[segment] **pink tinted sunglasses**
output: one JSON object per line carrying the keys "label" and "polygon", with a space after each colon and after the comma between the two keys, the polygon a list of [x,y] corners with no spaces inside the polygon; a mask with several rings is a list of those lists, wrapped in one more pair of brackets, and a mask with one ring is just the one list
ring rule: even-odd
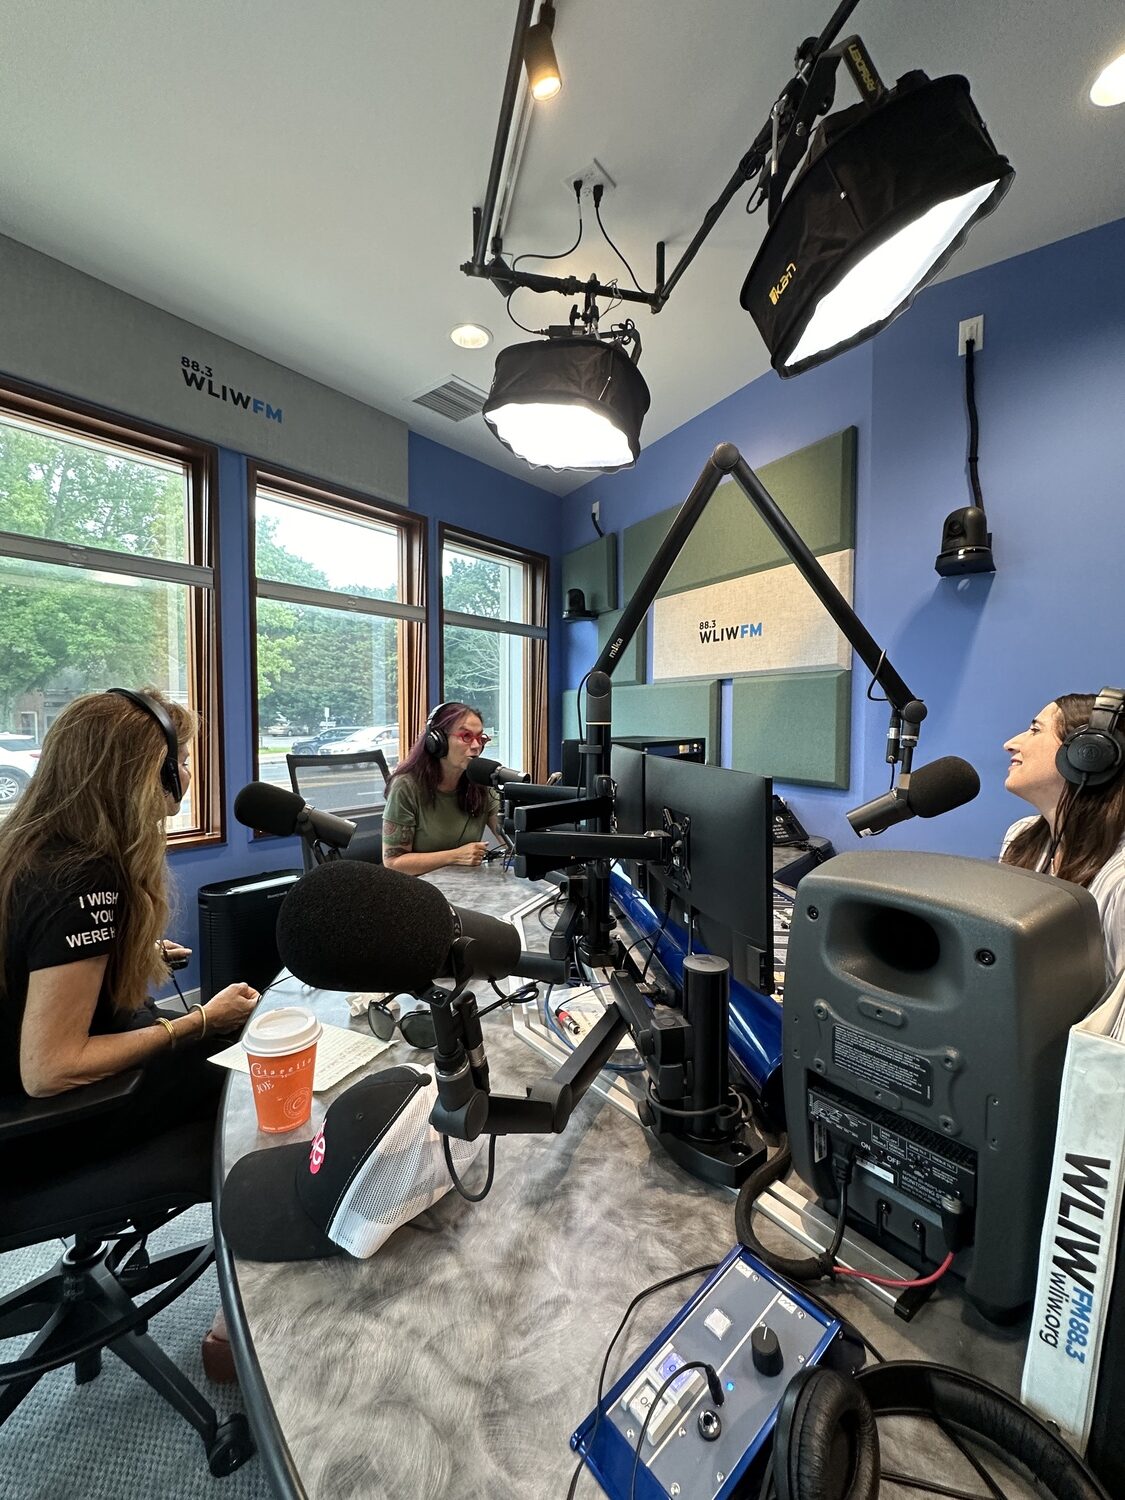
{"label": "pink tinted sunglasses", "polygon": [[475,742],[479,742],[482,748],[486,746],[490,743],[491,737],[486,733],[475,734],[466,730],[455,731],[452,737],[457,739],[466,746],[470,746]]}

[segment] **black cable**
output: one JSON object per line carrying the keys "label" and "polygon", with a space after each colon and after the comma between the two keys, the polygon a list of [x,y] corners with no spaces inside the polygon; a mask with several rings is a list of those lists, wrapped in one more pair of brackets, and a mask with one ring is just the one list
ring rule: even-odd
{"label": "black cable", "polygon": [[501,991],[495,981],[490,978],[488,982],[499,998],[485,1007],[478,1010],[478,1019],[483,1017],[504,1006],[510,1006],[515,1004],[538,1000],[539,992],[537,983],[531,980],[510,993]]}
{"label": "black cable", "polygon": [[903,1486],[942,1496],[953,1497],[953,1500],[986,1500],[979,1493],[967,1491],[962,1489],[919,1478],[881,1467],[880,1478]]}
{"label": "black cable", "polygon": [[[552,254],[542,254],[534,252],[525,252],[515,257],[510,268],[515,271],[521,260],[529,258],[548,260],[564,258],[572,254],[580,245],[584,230],[581,208],[581,181],[573,183],[578,211],[578,234],[574,243],[565,251]],[[508,317],[520,330],[533,334],[543,333],[543,330],[530,328],[523,324],[511,313],[510,304],[515,292],[522,289],[517,287],[507,296],[505,306]]]}
{"label": "black cable", "polygon": [[[585,685],[594,670],[592,669],[585,674],[578,687],[576,698],[576,704],[579,734],[578,735],[579,744],[584,743],[584,731],[582,719],[582,692]],[[585,779],[583,775],[580,779],[580,785],[585,785]]]}
{"label": "black cable", "polygon": [[489,1138],[488,1165],[485,1183],[479,1193],[472,1193],[466,1189],[459,1177],[453,1164],[448,1136],[442,1134],[443,1152],[452,1183],[457,1192],[468,1202],[475,1203],[482,1201],[488,1194],[493,1184],[495,1162],[496,1136],[492,1134]]}
{"label": "black cable", "polygon": [[707,1361],[685,1361],[664,1381],[658,1390],[646,1415],[635,1448],[629,1491],[629,1500],[635,1500],[635,1486],[642,1446],[652,1416],[664,1395],[680,1376],[688,1370],[699,1369],[715,1375],[714,1368]]}
{"label": "black cable", "polygon": [[523,331],[533,335],[538,335],[544,333],[543,329],[531,328],[523,324],[511,313],[510,306],[511,301],[517,288],[506,297],[505,310],[511,322]]}
{"label": "black cable", "polygon": [[[600,1372],[594,1422],[587,1444],[587,1451],[592,1451],[594,1440],[600,1422],[606,1372],[613,1349],[635,1308],[648,1297],[689,1278],[709,1274],[718,1268],[716,1262],[676,1274],[644,1289],[636,1295],[630,1303],[607,1347]],[[571,1479],[566,1500],[573,1500],[579,1478],[586,1463],[586,1458],[584,1454],[579,1460]]]}
{"label": "black cable", "polygon": [[598,225],[604,238],[624,265],[630,276],[636,289],[643,294],[643,291],[629,263],[607,232],[600,216],[600,202],[604,192],[603,184],[595,184],[592,195]]}
{"label": "black cable", "polygon": [[[953,1427],[949,1425],[935,1414],[932,1421],[971,1466],[988,1489],[992,1500],[1007,1500],[1007,1495]],[[864,1333],[830,1304],[809,1291],[805,1291],[804,1295],[828,1316],[836,1320],[849,1336],[863,1344],[870,1352],[877,1364],[886,1364],[886,1358]],[[900,1475],[895,1477],[900,1484],[918,1484],[918,1481]],[[887,1479],[893,1476],[887,1471],[882,1471]],[[974,1495],[970,1500],[983,1500]],[[963,1496],[968,1494],[962,1491],[957,1493]]]}
{"label": "black cable", "polygon": [[649,1080],[647,1086],[648,1101],[652,1107],[668,1115],[687,1118],[725,1113],[740,1119],[744,1112],[741,1096],[732,1088],[730,1092],[735,1093],[739,1103],[733,1106],[729,1103],[698,1109],[684,1109],[670,1106],[662,1102],[653,1094],[653,1083]]}
{"label": "black cable", "polygon": [[872,691],[878,679],[878,673],[881,669],[886,659],[886,650],[883,649],[867,687],[865,691],[865,695],[869,701],[877,703],[889,702],[886,696],[874,697]]}
{"label": "black cable", "polygon": [[660,939],[663,935],[670,917],[673,900],[673,892],[669,889],[661,922],[656,932],[653,936],[646,961],[639,980],[639,985],[643,986],[647,979],[647,974]]}
{"label": "black cable", "polygon": [[533,252],[523,252],[512,261],[511,269],[514,271],[522,259],[532,258],[547,260],[565,258],[574,252],[580,244],[583,236],[583,220],[581,208],[581,195],[582,181],[578,179],[572,183],[578,210],[578,235],[573,244],[565,251],[552,254],[541,254]]}
{"label": "black cable", "polygon": [[970,434],[969,438],[968,459],[969,476],[975,504],[983,510],[984,502],[979,481],[978,466],[979,420],[975,396],[974,340],[967,339],[965,349],[966,401],[968,412]]}
{"label": "black cable", "polygon": [[799,1283],[821,1279],[830,1275],[842,1240],[845,1226],[846,1196],[841,1183],[838,1214],[832,1241],[826,1250],[810,1257],[795,1258],[783,1257],[770,1251],[759,1241],[752,1224],[753,1205],[766,1189],[787,1174],[792,1164],[787,1135],[782,1134],[776,1153],[753,1173],[740,1188],[735,1206],[735,1228],[739,1242],[777,1273]]}

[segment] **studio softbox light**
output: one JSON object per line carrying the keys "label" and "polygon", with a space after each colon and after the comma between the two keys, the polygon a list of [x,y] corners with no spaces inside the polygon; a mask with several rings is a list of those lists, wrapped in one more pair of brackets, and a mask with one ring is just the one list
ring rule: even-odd
{"label": "studio softbox light", "polygon": [[502,444],[532,465],[557,469],[612,471],[634,464],[639,453],[640,428],[651,401],[647,384],[620,344],[592,337],[569,336],[522,343],[505,348],[497,357],[493,382],[482,415]]}
{"label": "studio softbox light", "polygon": [[862,104],[828,117],[769,228],[742,287],[741,306],[751,314],[769,350],[772,367],[788,377],[833,357],[878,332],[909,306],[916,292],[936,275],[965,240],[972,225],[996,207],[1015,176],[1009,161],[997,152],[961,75],[932,79],[916,71],[905,76],[878,106]]}

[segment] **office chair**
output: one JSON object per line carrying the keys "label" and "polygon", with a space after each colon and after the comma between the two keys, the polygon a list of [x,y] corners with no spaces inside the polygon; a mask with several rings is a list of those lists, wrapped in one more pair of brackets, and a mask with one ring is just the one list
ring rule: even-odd
{"label": "office chair", "polygon": [[[352,820],[357,824],[356,832],[342,857],[372,863],[382,863],[382,815],[390,772],[383,750],[373,750],[339,754],[286,755],[292,790],[318,808]],[[306,873],[312,866],[312,852],[303,840],[302,854]],[[299,779],[298,771],[306,773]]]}
{"label": "office chair", "polygon": [[[255,1452],[245,1416],[234,1414],[221,1424],[214,1409],[148,1334],[146,1323],[200,1276],[215,1256],[211,1239],[148,1258],[145,1238],[190,1206],[210,1199],[212,1121],[186,1122],[181,1129],[138,1138],[96,1160],[68,1164],[65,1152],[58,1153],[48,1181],[19,1172],[20,1156],[33,1136],[41,1149],[56,1128],[80,1126],[100,1115],[124,1108],[141,1085],[142,1070],[136,1069],[51,1098],[0,1097],[0,1172],[3,1178],[3,1221],[0,1225],[0,1252],[21,1249],[56,1238],[74,1239],[53,1268],[0,1299],[0,1340],[33,1333],[18,1360],[0,1364],[0,1426],[46,1373],[72,1363],[78,1385],[100,1374],[103,1351],[108,1348],[142,1377],[201,1434],[211,1474],[220,1477],[233,1472]],[[133,1300],[152,1291],[144,1302]]]}

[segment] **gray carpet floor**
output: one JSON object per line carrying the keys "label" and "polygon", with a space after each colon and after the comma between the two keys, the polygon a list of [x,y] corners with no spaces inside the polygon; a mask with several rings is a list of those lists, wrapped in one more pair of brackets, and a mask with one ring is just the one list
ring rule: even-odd
{"label": "gray carpet floor", "polygon": [[[209,1473],[202,1441],[193,1428],[114,1355],[106,1353],[101,1376],[84,1386],[75,1386],[72,1366],[47,1374],[0,1429],[0,1495],[5,1500],[134,1500],[134,1496],[173,1500],[213,1496],[215,1500],[269,1500],[271,1492],[257,1455],[232,1475],[217,1480]],[[150,1334],[223,1417],[243,1408],[238,1386],[218,1387],[204,1379],[199,1342],[220,1302],[214,1267],[150,1323]],[[0,1295],[50,1268],[63,1247],[56,1242],[0,1256]],[[151,1249],[172,1248],[210,1235],[210,1206],[201,1206],[181,1216],[149,1241]],[[25,1339],[0,1341],[0,1361],[17,1358]]]}

